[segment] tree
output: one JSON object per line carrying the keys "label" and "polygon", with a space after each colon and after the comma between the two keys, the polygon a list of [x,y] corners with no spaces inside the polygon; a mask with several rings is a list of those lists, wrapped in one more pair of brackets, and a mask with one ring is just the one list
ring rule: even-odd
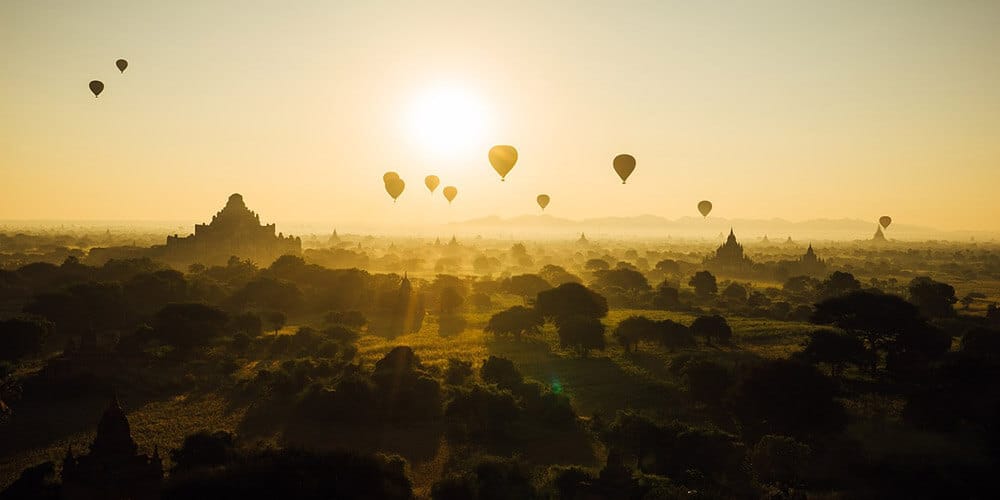
{"label": "tree", "polygon": [[523,377],[511,360],[491,355],[488,359],[484,361],[480,371],[480,375],[484,382],[496,384],[501,389],[513,390],[520,386],[523,382]]}
{"label": "tree", "polygon": [[797,485],[806,469],[806,464],[812,453],[810,447],[788,436],[774,435],[765,435],[756,444],[750,454],[750,458],[755,474],[762,482],[774,484]]}
{"label": "tree", "polygon": [[198,346],[205,345],[210,340],[222,335],[229,320],[228,315],[223,311],[212,306],[198,303],[167,304],[154,316],[154,329],[157,335],[166,342],[183,351]]}
{"label": "tree", "polygon": [[718,291],[716,279],[709,271],[698,271],[689,280],[688,285],[693,287],[697,296],[702,299],[708,299],[715,295]]}
{"label": "tree", "polygon": [[657,327],[656,322],[644,316],[631,316],[619,322],[612,335],[623,347],[626,353],[633,351],[633,346],[638,347],[638,342],[655,339]]}
{"label": "tree", "polygon": [[187,297],[187,283],[182,273],[174,270],[161,270],[151,273],[137,274],[124,284],[123,289],[125,295],[133,306],[144,312],[153,312],[167,303],[176,302],[183,302]]}
{"label": "tree", "polygon": [[470,297],[470,304],[479,312],[487,312],[493,307],[493,303],[489,294],[481,292],[475,292]]}
{"label": "tree", "polygon": [[606,270],[610,269],[610,264],[606,260],[597,258],[587,260],[585,264],[585,269],[589,271],[595,271]]}
{"label": "tree", "polygon": [[840,377],[846,364],[862,364],[865,359],[866,350],[864,342],[857,337],[845,333],[841,333],[829,330],[815,330],[810,336],[802,351],[797,354],[798,359],[814,364],[822,363],[831,365],[831,376]]}
{"label": "tree", "polygon": [[927,318],[942,318],[955,316],[954,305],[957,301],[954,288],[946,283],[938,282],[928,277],[916,277],[910,283],[908,289],[910,301],[915,304]]}
{"label": "tree", "polygon": [[511,393],[492,387],[478,384],[469,389],[459,388],[451,400],[445,406],[444,415],[450,437],[459,440],[490,441],[500,439],[508,436],[510,428],[520,416],[521,411]]}
{"label": "tree", "polygon": [[592,318],[604,318],[608,312],[607,300],[599,294],[578,283],[565,283],[555,288],[538,293],[536,301],[536,308],[543,317],[555,319],[557,325],[561,319],[573,316],[580,316]]}
{"label": "tree", "polygon": [[654,308],[667,310],[676,308],[681,305],[679,291],[676,287],[664,280],[656,289],[652,300]]}
{"label": "tree", "polygon": [[1000,358],[1000,331],[984,328],[975,328],[965,333],[961,340],[961,351],[966,354],[973,356]]}
{"label": "tree", "polygon": [[440,315],[447,315],[454,314],[464,303],[464,298],[455,287],[448,286],[443,288],[441,291],[440,300]]}
{"label": "tree", "polygon": [[260,336],[263,332],[262,320],[260,315],[250,312],[237,315],[232,318],[231,324],[233,332],[245,334],[249,338],[255,338]]}
{"label": "tree", "polygon": [[978,300],[987,298],[985,294],[980,292],[971,292],[962,297],[960,302],[965,310],[967,310]]}
{"label": "tree", "polygon": [[598,318],[583,316],[572,316],[561,320],[557,323],[557,327],[561,348],[573,348],[583,357],[587,357],[589,350],[593,349],[604,350],[606,346],[604,337],[605,327]]}
{"label": "tree", "polygon": [[215,467],[224,465],[230,461],[235,454],[234,436],[228,432],[222,431],[211,433],[207,431],[200,432],[186,436],[181,447],[170,452],[171,458],[174,464],[171,470],[172,474],[187,471],[191,471],[205,467]]}
{"label": "tree", "polygon": [[547,282],[557,286],[562,284],[571,282],[580,283],[581,279],[577,276],[570,273],[564,268],[556,265],[549,264],[544,266],[539,270],[538,275]]}
{"label": "tree", "polygon": [[34,317],[16,317],[0,321],[0,361],[16,361],[26,356],[39,353],[43,344],[53,331],[53,324],[46,319]]}
{"label": "tree", "polygon": [[707,344],[711,345],[713,338],[721,343],[728,343],[732,336],[732,331],[725,318],[719,315],[712,315],[708,316],[701,316],[695,319],[689,328],[694,335],[704,337]]}
{"label": "tree", "polygon": [[637,293],[649,291],[651,288],[645,276],[641,273],[635,270],[626,268],[619,268],[611,270],[599,270],[594,272],[595,279],[592,285],[598,289],[606,289],[619,288],[631,293]]}
{"label": "tree", "polygon": [[868,351],[870,373],[877,373],[879,353],[887,352],[899,336],[905,332],[926,329],[927,325],[920,317],[918,309],[912,304],[897,296],[867,291],[856,291],[847,294],[829,298],[817,304],[811,320],[815,323],[834,325],[863,340]]}
{"label": "tree", "polygon": [[286,315],[280,311],[272,311],[265,313],[264,317],[268,323],[274,331],[276,337],[281,328],[285,326],[287,319]]}
{"label": "tree", "polygon": [[544,323],[544,318],[534,309],[530,309],[523,306],[514,306],[506,310],[497,313],[492,316],[484,329],[485,332],[493,334],[497,336],[506,335],[512,335],[515,341],[520,341],[522,334],[538,334]]}
{"label": "tree", "polygon": [[516,275],[504,280],[502,287],[503,290],[516,295],[519,295],[525,298],[537,296],[538,293],[552,288],[551,284],[536,274],[523,274]]}
{"label": "tree", "polygon": [[672,352],[679,348],[694,347],[696,343],[693,334],[689,327],[677,322],[668,319],[656,321],[656,327],[658,338],[658,342],[665,348]]}
{"label": "tree", "polygon": [[655,265],[655,269],[656,269],[666,274],[678,274],[680,271],[680,266],[678,262],[674,260],[670,259],[659,260]]}
{"label": "tree", "polygon": [[861,289],[861,283],[850,273],[839,271],[835,271],[819,284],[820,295],[825,298],[829,298],[857,291]]}
{"label": "tree", "polygon": [[723,399],[734,383],[735,378],[732,370],[718,363],[706,360],[695,360],[685,364],[682,370],[690,395],[695,400],[713,406],[721,405]]}
{"label": "tree", "polygon": [[783,285],[783,290],[788,293],[793,294],[803,294],[811,292],[819,287],[820,282],[814,278],[807,276],[794,276],[787,279]]}
{"label": "tree", "polygon": [[731,301],[742,303],[746,302],[748,297],[748,292],[746,287],[737,283],[731,283],[722,291],[722,296]]}
{"label": "tree", "polygon": [[745,437],[751,438],[768,434],[781,434],[805,438],[816,435],[841,431],[848,421],[844,408],[835,398],[837,394],[836,385],[813,366],[790,360],[778,359],[764,361],[752,367],[744,373],[735,387],[732,401],[735,414],[743,424]]}
{"label": "tree", "polygon": [[244,287],[233,294],[230,300],[237,308],[265,309],[291,312],[296,310],[303,304],[303,294],[295,283],[265,277],[261,277],[247,283]]}

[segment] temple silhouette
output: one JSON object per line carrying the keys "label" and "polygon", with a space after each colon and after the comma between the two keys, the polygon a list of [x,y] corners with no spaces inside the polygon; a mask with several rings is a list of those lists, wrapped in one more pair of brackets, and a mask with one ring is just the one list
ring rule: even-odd
{"label": "temple silhouette", "polygon": [[735,275],[744,275],[751,272],[754,264],[752,260],[744,254],[744,248],[737,240],[732,227],[725,243],[718,248],[713,256],[709,256],[704,260],[704,264],[707,269],[717,273]]}
{"label": "temple silhouette", "polygon": [[116,395],[114,396],[98,424],[96,435],[86,454],[74,455],[71,446],[67,451],[62,463],[60,498],[72,500],[123,499],[143,500],[159,498],[163,477],[163,466],[158,450],[154,449],[153,455],[140,454],[136,443],[132,437],[129,423]]}
{"label": "temple silhouette", "polygon": [[248,208],[240,194],[232,194],[224,208],[216,214],[208,224],[196,224],[194,233],[183,237],[176,235],[168,236],[166,245],[151,248],[152,258],[174,264],[198,263],[206,265],[224,265],[233,255],[242,259],[248,259],[261,266],[267,266],[279,257],[286,254],[301,255],[302,249],[301,238],[276,233],[276,224],[261,225],[259,215]]}
{"label": "temple silhouette", "polygon": [[880,242],[886,242],[887,240],[885,237],[883,232],[881,226],[877,226],[877,229],[871,241]]}

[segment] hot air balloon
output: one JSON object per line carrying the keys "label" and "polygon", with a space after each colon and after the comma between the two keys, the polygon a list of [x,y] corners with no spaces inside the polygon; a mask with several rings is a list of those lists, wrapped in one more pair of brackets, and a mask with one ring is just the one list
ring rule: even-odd
{"label": "hot air balloon", "polygon": [[386,181],[385,186],[386,191],[393,199],[395,204],[396,199],[400,196],[403,191],[405,187],[405,182],[397,176]]}
{"label": "hot air balloon", "polygon": [[499,145],[491,148],[488,155],[489,160],[495,171],[501,176],[501,181],[505,180],[505,176],[509,173],[517,161],[518,157],[518,153],[513,146],[505,145]]}
{"label": "hot air balloon", "polygon": [[711,212],[713,206],[711,202],[706,200],[703,200],[698,203],[697,207],[699,212],[705,217]]}
{"label": "hot air balloon", "polygon": [[104,83],[98,80],[94,80],[89,83],[89,87],[92,93],[94,94],[95,98],[99,96],[102,92],[104,88]]}
{"label": "hot air balloon", "polygon": [[889,228],[888,227],[892,222],[892,221],[891,217],[887,216],[881,216],[879,219],[879,224],[885,229]]}
{"label": "hot air balloon", "polygon": [[449,204],[453,201],[456,196],[458,191],[456,187],[452,186],[448,186],[443,189],[443,193],[444,197],[448,200]]}
{"label": "hot air balloon", "polygon": [[390,180],[395,179],[399,179],[399,174],[393,171],[387,171],[383,176],[383,180],[387,185]]}
{"label": "hot air balloon", "polygon": [[550,197],[545,194],[541,194],[537,196],[537,201],[538,205],[542,208],[543,212],[545,208],[546,208],[550,201]]}
{"label": "hot air balloon", "polygon": [[124,72],[128,66],[128,62],[124,59],[117,59],[115,63],[117,68],[119,69],[121,73],[125,73]]}
{"label": "hot air balloon", "polygon": [[433,193],[440,183],[440,179],[434,175],[430,175],[425,178],[425,184],[431,193]]}
{"label": "hot air balloon", "polygon": [[627,179],[635,169],[636,161],[632,155],[626,154],[620,154],[614,158],[613,163],[614,169],[622,180],[622,183],[625,184]]}

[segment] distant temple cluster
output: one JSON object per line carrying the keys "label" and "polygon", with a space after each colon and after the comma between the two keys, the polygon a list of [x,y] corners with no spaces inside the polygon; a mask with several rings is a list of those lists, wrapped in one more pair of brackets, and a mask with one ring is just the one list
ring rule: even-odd
{"label": "distant temple cluster", "polygon": [[[784,260],[766,263],[759,265],[745,254],[743,245],[738,242],[732,228],[726,240],[713,254],[704,259],[705,268],[715,273],[724,275],[746,277],[753,273],[778,273],[782,279],[792,276],[802,275],[818,277],[827,274],[827,263],[817,255],[811,244],[803,255],[796,260]],[[789,237],[785,244],[794,244]]]}
{"label": "distant temple cluster", "polygon": [[249,210],[240,194],[232,194],[225,207],[214,216],[209,224],[196,224],[194,234],[182,237],[176,235],[168,237],[165,246],[153,248],[156,259],[171,263],[199,263],[207,265],[225,264],[232,255],[243,259],[249,259],[261,266],[269,265],[280,256],[288,254],[300,255],[302,251],[301,239],[297,237],[285,236],[281,233],[275,234],[276,229],[275,224],[262,225],[258,214]]}
{"label": "distant temple cluster", "polygon": [[131,499],[138,500],[159,498],[163,475],[162,461],[156,449],[151,456],[139,453],[137,444],[132,437],[129,423],[116,396],[105,411],[98,425],[96,435],[86,454],[74,455],[72,448],[68,449],[62,463],[60,499]]}
{"label": "distant temple cluster", "polygon": [[717,249],[714,256],[710,256],[704,260],[704,264],[706,268],[715,272],[720,273],[734,275],[745,275],[752,271],[754,263],[750,258],[744,255],[744,248],[737,240],[732,228],[726,242]]}

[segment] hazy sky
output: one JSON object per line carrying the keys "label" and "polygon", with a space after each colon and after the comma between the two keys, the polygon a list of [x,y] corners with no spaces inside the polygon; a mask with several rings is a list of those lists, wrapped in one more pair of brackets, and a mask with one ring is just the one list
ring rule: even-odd
{"label": "hazy sky", "polygon": [[[897,222],[945,228],[1000,230],[1000,1],[898,1],[562,2],[194,1],[146,2],[3,0],[0,13],[0,219],[113,219],[206,220],[236,191],[269,222],[326,220],[338,228],[390,219],[408,224],[536,213],[535,195],[547,192],[553,199],[546,213],[561,217],[654,214],[672,218],[695,215],[698,200],[712,199],[716,216],[792,219],[893,216]],[[491,169],[485,155],[492,144],[515,144],[521,159],[503,184]],[[453,206],[424,189],[423,177],[432,172],[460,190]],[[610,169],[613,156],[631,152],[639,163],[627,186]],[[381,177],[386,170],[398,171],[408,186],[396,205],[386,196]],[[86,86],[91,79],[104,80],[107,89],[95,100]],[[123,76],[113,65],[119,56],[131,63]]]}

